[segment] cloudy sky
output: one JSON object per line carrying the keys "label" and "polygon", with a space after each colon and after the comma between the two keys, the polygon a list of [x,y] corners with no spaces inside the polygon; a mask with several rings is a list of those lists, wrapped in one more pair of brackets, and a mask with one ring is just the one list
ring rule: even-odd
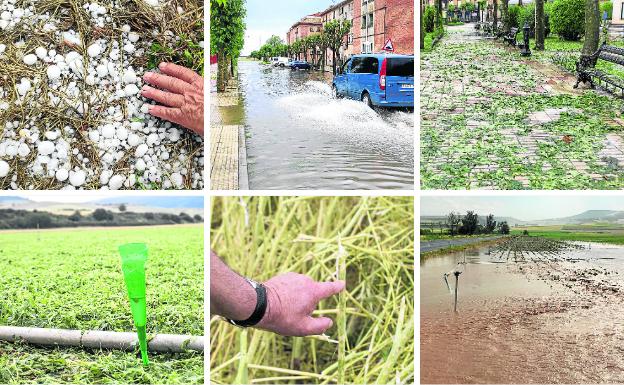
{"label": "cloudy sky", "polygon": [[247,12],[246,23],[247,27],[245,39],[245,46],[241,55],[247,56],[254,50],[258,50],[263,43],[272,35],[276,35],[285,40],[286,33],[292,25],[303,17],[323,10],[331,5],[340,2],[336,0],[273,0],[269,1],[263,0],[247,0],[246,4]]}
{"label": "cloudy sky", "polygon": [[526,221],[544,219],[559,218],[578,214],[587,210],[624,210],[624,199],[620,196],[573,196],[534,195],[530,196],[507,196],[501,197],[487,196],[465,197],[448,196],[436,197],[422,197],[420,205],[421,215],[445,215],[452,211],[464,212],[468,210],[473,210],[482,215],[490,213],[499,216],[507,216]]}

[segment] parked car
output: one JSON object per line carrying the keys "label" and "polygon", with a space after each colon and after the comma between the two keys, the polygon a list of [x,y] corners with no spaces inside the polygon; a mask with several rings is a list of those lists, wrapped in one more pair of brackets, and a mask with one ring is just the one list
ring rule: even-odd
{"label": "parked car", "polygon": [[290,59],[286,57],[278,57],[275,59],[277,59],[273,64],[274,66],[285,67],[289,66],[291,59]]}
{"label": "parked car", "polygon": [[306,61],[293,61],[291,62],[290,62],[289,66],[292,70],[303,69],[307,70],[311,69],[311,65]]}
{"label": "parked car", "polygon": [[380,54],[362,54],[353,56],[339,68],[333,80],[332,89],[334,97],[338,98],[345,97],[363,102],[372,108],[377,107],[400,107],[414,108],[414,55]]}
{"label": "parked car", "polygon": [[279,58],[277,57],[270,57],[269,60],[269,64],[274,65],[276,64],[274,63],[277,63]]}

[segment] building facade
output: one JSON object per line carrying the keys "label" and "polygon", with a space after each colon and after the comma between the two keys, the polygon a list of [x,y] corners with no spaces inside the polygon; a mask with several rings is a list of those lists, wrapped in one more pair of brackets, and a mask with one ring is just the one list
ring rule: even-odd
{"label": "building facade", "polygon": [[414,54],[414,2],[410,0],[354,0],[355,4],[353,19],[355,33],[354,38],[354,44],[358,53],[371,53],[383,51],[386,41],[391,40],[395,53],[408,54]]}
{"label": "building facade", "polygon": [[[344,39],[341,47],[336,56],[337,58],[337,65],[344,62],[348,57],[356,53],[353,41],[354,34],[353,15],[354,2],[360,1],[358,0],[345,0],[328,8],[324,11],[320,13],[323,25],[330,21],[338,19],[345,20],[350,20],[352,23],[351,30]],[[330,48],[325,51],[325,66],[324,70],[331,71],[333,67],[333,54]]]}
{"label": "building facade", "polygon": [[[343,0],[321,12],[305,17],[291,27],[287,34],[287,43],[291,44],[297,40],[322,31],[322,26],[331,20],[340,19],[350,20],[352,24],[350,32],[345,36],[343,44],[337,56],[337,67],[352,55],[363,53],[374,53],[381,52],[388,41],[392,42],[395,53],[404,54],[414,54],[414,46],[415,27],[414,20],[414,0]],[[333,54],[330,48],[325,51],[325,71],[331,71],[333,63]]]}
{"label": "building facade", "polygon": [[296,41],[307,37],[311,35],[320,33],[323,25],[322,20],[319,14],[315,14],[306,16],[294,24],[289,30],[286,35],[286,43],[290,45]]}

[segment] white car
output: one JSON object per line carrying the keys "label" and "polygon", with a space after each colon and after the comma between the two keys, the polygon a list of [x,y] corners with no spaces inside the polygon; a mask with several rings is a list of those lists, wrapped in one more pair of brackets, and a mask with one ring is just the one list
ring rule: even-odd
{"label": "white car", "polygon": [[284,67],[288,67],[291,60],[291,59],[284,57],[276,57],[274,62],[271,63],[275,66]]}

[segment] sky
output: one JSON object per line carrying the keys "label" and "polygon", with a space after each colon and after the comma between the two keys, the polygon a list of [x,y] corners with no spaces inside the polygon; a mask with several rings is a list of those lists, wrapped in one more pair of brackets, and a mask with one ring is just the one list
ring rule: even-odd
{"label": "sky", "polygon": [[[110,198],[145,196],[162,196],[172,198],[171,193],[164,191],[152,191],[148,192],[132,191],[119,191],[123,193],[111,192],[83,191],[77,190],[75,191],[64,191],[61,193],[52,193],[45,191],[30,191],[26,194],[15,192],[6,191],[0,192],[0,196],[6,196],[19,197],[36,202],[76,203],[85,203]],[[175,196],[194,196],[199,195],[184,191],[178,191]]]}
{"label": "sky", "polygon": [[272,0],[268,1],[264,0],[246,0],[246,7],[247,11],[246,24],[247,28],[245,38],[245,45],[242,52],[242,56],[247,56],[254,50],[259,49],[270,36],[276,35],[285,40],[288,29],[296,22],[305,16],[311,14],[321,11],[327,8],[331,5],[340,2],[336,0]]}
{"label": "sky", "polygon": [[558,218],[579,214],[587,210],[617,210],[624,211],[624,199],[620,196],[541,196],[512,196],[498,197],[492,196],[460,197],[454,196],[422,197],[420,207],[421,215],[445,215],[452,211],[464,213],[468,210],[473,210],[482,215],[493,214],[497,216],[511,217],[521,220],[529,221],[534,220]]}

